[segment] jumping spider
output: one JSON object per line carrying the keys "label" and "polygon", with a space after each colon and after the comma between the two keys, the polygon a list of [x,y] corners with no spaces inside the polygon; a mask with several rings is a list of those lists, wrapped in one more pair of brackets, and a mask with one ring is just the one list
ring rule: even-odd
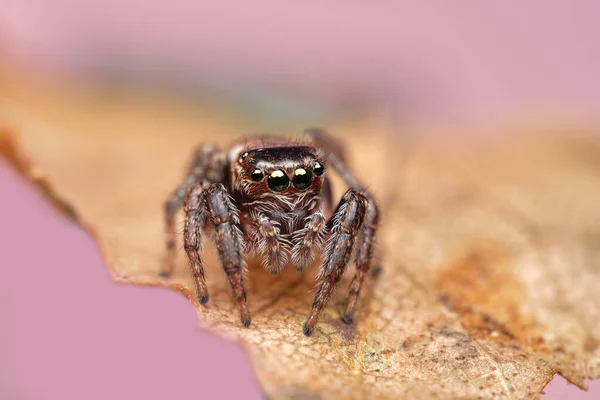
{"label": "jumping spider", "polygon": [[[356,272],[350,286],[347,304],[342,320],[351,323],[363,281],[370,267],[373,243],[378,221],[378,211],[376,202],[346,166],[341,146],[319,128],[305,131],[307,144],[283,141],[275,138],[258,138],[234,145],[227,152],[205,143],[197,149],[187,176],[165,204],[168,258],[162,276],[169,276],[172,272],[175,247],[175,215],[183,204],[185,213],[184,247],[191,265],[200,304],[206,304],[209,300],[201,252],[201,237],[204,229],[213,226],[215,234],[214,239],[221,262],[238,304],[242,323],[247,328],[251,323],[243,281],[246,251],[253,250],[263,255],[262,265],[275,276],[290,262],[300,272],[312,263],[316,253],[324,247],[322,266],[319,275],[321,281],[309,315],[303,326],[303,334],[310,335],[321,313],[346,267],[351,255],[355,254]],[[330,168],[338,173],[350,188],[333,211],[331,188],[327,173]]]}

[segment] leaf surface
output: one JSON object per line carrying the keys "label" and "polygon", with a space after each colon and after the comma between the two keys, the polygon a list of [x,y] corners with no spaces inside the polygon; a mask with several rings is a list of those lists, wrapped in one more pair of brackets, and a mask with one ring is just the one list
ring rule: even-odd
{"label": "leaf surface", "polygon": [[[317,265],[301,275],[289,268],[275,279],[251,261],[247,280],[249,305],[253,320],[251,328],[243,329],[212,245],[205,245],[210,302],[205,308],[196,304],[201,326],[240,342],[248,351],[262,387],[270,398],[516,398],[537,397],[556,372],[582,387],[586,378],[600,378],[600,211],[600,141],[589,132],[546,130],[543,135],[534,135],[531,128],[516,129],[509,138],[451,140],[418,136],[398,138],[388,134],[389,127],[371,123],[336,123],[329,128],[345,142],[350,163],[380,201],[383,215],[378,245],[383,274],[368,281],[360,299],[356,322],[347,326],[339,320],[353,268],[349,269],[311,337],[302,336],[301,325],[312,303]],[[167,286],[189,295],[194,286],[182,250],[179,254],[175,276],[166,282],[158,276],[165,252],[162,209],[164,201],[182,177],[195,145],[209,141],[224,147],[253,127],[204,105],[120,92],[97,92],[39,83],[26,83],[3,77],[1,151],[30,179],[38,183],[61,209],[95,236],[111,275],[119,282]]]}

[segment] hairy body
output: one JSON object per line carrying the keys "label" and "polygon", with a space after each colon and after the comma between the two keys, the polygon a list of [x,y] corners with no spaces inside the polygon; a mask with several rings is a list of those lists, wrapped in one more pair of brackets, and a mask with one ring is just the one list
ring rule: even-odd
{"label": "hairy body", "polygon": [[[186,215],[184,246],[192,267],[200,303],[205,304],[209,298],[205,282],[204,267],[201,256],[201,238],[203,230],[211,226],[215,229],[215,242],[223,266],[239,306],[241,321],[247,327],[251,323],[243,282],[246,252],[254,251],[262,255],[262,266],[275,276],[290,262],[298,271],[302,271],[313,262],[317,253],[323,251],[323,263],[319,276],[321,282],[310,313],[303,327],[303,332],[309,336],[321,313],[346,267],[352,254],[354,254],[357,271],[351,284],[347,307],[342,319],[347,323],[351,322],[364,278],[370,267],[374,237],[377,226],[378,212],[375,201],[346,167],[341,147],[322,131],[314,129],[306,131],[306,143],[290,142],[272,138],[258,138],[233,145],[229,151],[222,151],[210,145],[203,145],[198,148],[187,176],[166,203],[167,246],[169,253],[163,274],[167,276],[171,273],[175,239],[174,216],[183,204]],[[339,203],[333,211],[330,186],[326,171],[331,168],[339,173],[350,187]]]}

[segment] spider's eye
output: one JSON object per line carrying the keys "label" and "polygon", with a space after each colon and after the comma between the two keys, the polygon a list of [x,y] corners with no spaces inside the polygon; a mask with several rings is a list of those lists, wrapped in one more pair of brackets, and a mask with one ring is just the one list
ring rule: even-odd
{"label": "spider's eye", "polygon": [[271,173],[267,179],[268,185],[270,189],[276,192],[280,192],[287,188],[289,184],[289,179],[283,171],[279,170],[276,170]]}
{"label": "spider's eye", "polygon": [[262,180],[264,178],[264,174],[260,169],[256,169],[252,172],[251,176],[252,180],[257,182]]}
{"label": "spider's eye", "polygon": [[299,168],[294,171],[293,186],[297,189],[305,189],[309,187],[311,183],[312,179],[312,173],[308,170],[301,168]]}
{"label": "spider's eye", "polygon": [[315,162],[313,168],[313,172],[314,170],[315,175],[320,176],[323,174],[324,170],[324,168],[319,162]]}
{"label": "spider's eye", "polygon": [[244,152],[241,156],[242,159],[244,159],[249,155],[248,152]]}

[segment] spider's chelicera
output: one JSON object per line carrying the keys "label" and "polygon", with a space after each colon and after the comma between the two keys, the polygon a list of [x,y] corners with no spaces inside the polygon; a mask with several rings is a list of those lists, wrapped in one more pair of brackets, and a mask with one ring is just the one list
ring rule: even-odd
{"label": "spider's chelicera", "polygon": [[[310,335],[321,313],[353,254],[357,271],[350,285],[348,300],[342,319],[347,323],[352,322],[357,300],[365,277],[370,267],[374,237],[377,228],[378,214],[376,202],[346,166],[341,146],[320,129],[305,130],[307,141],[303,144],[271,138],[259,138],[235,145],[227,152],[205,143],[197,149],[187,176],[166,203],[166,220],[168,257],[163,275],[168,276],[172,273],[175,247],[175,214],[183,205],[185,213],[184,247],[191,264],[200,303],[205,304],[209,300],[201,251],[202,230],[211,226],[215,231],[214,239],[220,259],[238,304],[242,324],[247,327],[251,324],[243,281],[246,253],[253,250],[263,255],[262,265],[275,276],[289,263],[300,272],[311,264],[318,252],[323,252],[319,289],[315,296],[311,311],[303,327],[304,334]],[[335,170],[350,187],[334,210],[327,170]]]}

